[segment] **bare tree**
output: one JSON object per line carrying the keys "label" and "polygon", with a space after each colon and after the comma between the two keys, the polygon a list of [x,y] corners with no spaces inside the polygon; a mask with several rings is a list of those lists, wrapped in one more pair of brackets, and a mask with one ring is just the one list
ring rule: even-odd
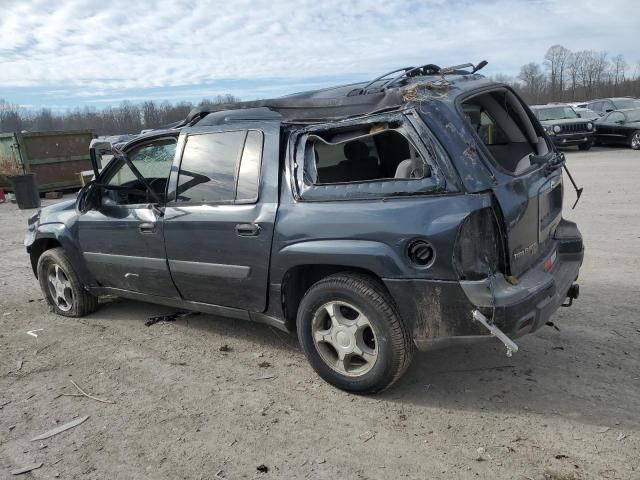
{"label": "bare tree", "polygon": [[23,126],[21,115],[21,110],[19,106],[8,102],[3,99],[0,99],[0,132],[9,131],[18,131],[22,130]]}
{"label": "bare tree", "polygon": [[623,55],[619,54],[611,58],[611,75],[613,83],[613,94],[618,96],[619,85],[625,81],[625,70],[627,67],[627,63],[625,60]]}
{"label": "bare tree", "polygon": [[560,100],[562,99],[564,90],[565,72],[571,55],[571,51],[563,46],[558,44],[550,47],[547,51],[544,57],[544,64],[550,74],[550,90],[551,95]]}
{"label": "bare tree", "polygon": [[539,103],[542,99],[545,87],[546,79],[539,64],[532,62],[522,66],[518,78],[523,82],[523,90],[528,101],[534,103]]}

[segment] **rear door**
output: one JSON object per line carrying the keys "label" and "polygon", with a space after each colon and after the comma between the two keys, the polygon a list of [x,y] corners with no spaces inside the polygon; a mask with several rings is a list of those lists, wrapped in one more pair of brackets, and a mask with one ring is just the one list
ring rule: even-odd
{"label": "rear door", "polygon": [[253,311],[265,311],[266,303],[271,244],[278,201],[279,123],[261,123],[259,129],[254,125],[247,125],[243,128],[207,127],[199,130],[189,129],[181,134],[179,149],[182,153],[179,170],[172,174],[170,200],[166,207],[164,221],[164,235],[168,262],[172,277],[183,298],[187,300]]}

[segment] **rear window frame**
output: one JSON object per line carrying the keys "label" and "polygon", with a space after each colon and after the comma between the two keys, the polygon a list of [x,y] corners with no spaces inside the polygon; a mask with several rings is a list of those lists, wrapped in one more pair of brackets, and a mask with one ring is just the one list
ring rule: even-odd
{"label": "rear window frame", "polygon": [[[497,84],[474,90],[469,92],[456,98],[455,103],[455,109],[466,129],[470,132],[487,164],[500,173],[513,178],[519,178],[530,174],[544,166],[537,164],[533,164],[524,171],[517,173],[510,171],[502,166],[494,157],[488,148],[478,134],[471,126],[464,116],[463,104],[468,100],[474,97],[494,92],[503,91],[508,92],[513,95],[520,102],[526,113],[535,131],[537,137],[542,137],[547,144],[548,151],[551,151],[555,149],[554,145],[549,140],[540,122],[527,104],[514,90],[506,85]],[[521,129],[520,121],[516,123]]]}
{"label": "rear window frame", "polygon": [[[439,169],[439,164],[446,159],[446,152],[431,133],[426,139],[418,133],[404,113],[391,114],[371,115],[343,121],[329,122],[311,126],[300,126],[299,130],[293,130],[289,140],[289,162],[291,190],[296,200],[316,202],[366,200],[425,195],[431,195],[444,192],[446,182]],[[380,123],[399,124],[404,131],[402,133],[430,167],[432,175],[418,179],[401,179],[389,178],[320,184],[311,184],[305,181],[306,167],[305,153],[308,138],[324,131],[348,127],[369,126]]]}

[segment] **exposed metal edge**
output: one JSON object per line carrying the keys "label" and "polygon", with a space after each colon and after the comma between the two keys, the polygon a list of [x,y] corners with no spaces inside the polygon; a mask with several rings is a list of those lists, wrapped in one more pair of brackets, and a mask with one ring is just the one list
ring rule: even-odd
{"label": "exposed metal edge", "polygon": [[478,310],[473,310],[473,318],[487,328],[491,333],[493,335],[503,342],[507,349],[506,356],[511,357],[513,353],[518,351],[518,345],[514,342],[505,334],[498,328],[494,324],[490,323],[486,317]]}

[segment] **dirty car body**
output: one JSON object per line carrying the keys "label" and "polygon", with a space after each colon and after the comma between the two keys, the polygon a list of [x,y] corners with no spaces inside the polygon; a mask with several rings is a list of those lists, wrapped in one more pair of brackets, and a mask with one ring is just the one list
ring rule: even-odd
{"label": "dirty car body", "polygon": [[[513,90],[471,71],[429,65],[415,69],[405,68],[369,83],[349,85],[269,100],[222,105],[213,110],[195,111],[178,127],[138,137],[125,146],[75,201],[47,207],[31,219],[25,243],[37,275],[45,252],[62,248],[86,293],[95,296],[107,294],[265,323],[289,331],[296,329],[308,359],[321,376],[338,387],[353,391],[380,391],[401,376],[413,348],[424,349],[447,342],[498,336],[511,352],[518,349],[513,340],[544,325],[560,305],[578,296],[576,281],[583,257],[582,237],[575,224],[562,218],[563,161],[539,122]],[[386,359],[387,337],[397,335],[401,360]],[[384,314],[393,319],[394,330],[387,333]],[[144,179],[127,171],[131,164]]]}

